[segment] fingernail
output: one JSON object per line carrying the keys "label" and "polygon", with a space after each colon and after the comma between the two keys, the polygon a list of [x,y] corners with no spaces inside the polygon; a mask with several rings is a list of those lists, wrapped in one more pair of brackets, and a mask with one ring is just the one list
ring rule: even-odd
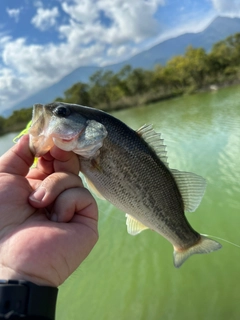
{"label": "fingernail", "polygon": [[46,193],[46,189],[42,187],[41,187],[35,191],[30,197],[31,200],[34,201],[41,202],[43,199]]}
{"label": "fingernail", "polygon": [[53,213],[50,218],[51,221],[56,222],[58,221],[57,214],[55,213]]}

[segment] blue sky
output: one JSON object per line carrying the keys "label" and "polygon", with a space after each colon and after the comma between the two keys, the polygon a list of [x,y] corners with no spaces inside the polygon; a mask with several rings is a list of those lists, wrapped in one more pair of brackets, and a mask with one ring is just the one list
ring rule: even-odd
{"label": "blue sky", "polygon": [[138,52],[148,48],[161,41],[187,32],[197,32],[202,30],[217,16],[240,17],[240,0],[104,0],[1,0],[0,5],[0,113],[15,104],[43,88],[53,84],[72,71],[80,66],[95,65],[106,65],[125,60]]}

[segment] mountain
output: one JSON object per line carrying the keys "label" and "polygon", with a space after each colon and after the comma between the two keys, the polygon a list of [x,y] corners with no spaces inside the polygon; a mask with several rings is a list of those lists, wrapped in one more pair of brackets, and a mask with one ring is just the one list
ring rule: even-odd
{"label": "mountain", "polygon": [[208,27],[201,32],[197,33],[187,33],[171,39],[166,40],[143,52],[136,55],[125,62],[135,67],[152,68],[155,64],[159,63],[164,65],[166,62],[174,56],[184,54],[187,47],[191,45],[196,48],[196,47],[200,47],[204,48],[207,52],[212,48],[213,44],[227,37],[240,31],[240,18],[216,17]]}
{"label": "mountain", "polygon": [[151,69],[157,64],[164,64],[175,55],[183,55],[188,45],[192,45],[194,47],[201,47],[209,52],[213,44],[227,37],[240,31],[240,18],[217,17],[212,21],[210,25],[201,32],[197,33],[187,33],[171,39],[166,40],[149,49],[142,52],[120,63],[104,67],[91,66],[81,67],[78,68],[63,78],[55,84],[42,90],[19,103],[15,105],[9,110],[5,111],[4,116],[9,116],[13,110],[31,106],[35,103],[47,103],[53,101],[56,97],[63,96],[64,91],[71,87],[75,82],[88,82],[90,76],[98,70],[111,70],[114,72],[118,72],[124,65],[128,64],[135,68],[139,67],[147,69]]}

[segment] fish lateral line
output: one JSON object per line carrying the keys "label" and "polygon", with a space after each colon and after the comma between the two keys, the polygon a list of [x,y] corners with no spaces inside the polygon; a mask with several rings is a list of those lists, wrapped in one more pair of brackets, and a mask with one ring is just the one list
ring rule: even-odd
{"label": "fish lateral line", "polygon": [[235,243],[220,237],[212,235],[205,234],[201,234],[202,236],[214,238],[225,242],[234,246],[238,248],[240,248],[240,245],[239,245]]}

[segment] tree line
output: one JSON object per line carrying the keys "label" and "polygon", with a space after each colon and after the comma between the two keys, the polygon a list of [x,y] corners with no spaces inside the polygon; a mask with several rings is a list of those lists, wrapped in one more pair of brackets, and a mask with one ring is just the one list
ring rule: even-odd
{"label": "tree line", "polygon": [[31,120],[32,114],[32,107],[28,108],[23,108],[19,110],[15,110],[10,117],[6,118],[0,116],[0,135],[2,135],[11,132],[16,132],[24,129],[27,123]]}
{"label": "tree line", "polygon": [[98,108],[109,111],[121,108],[134,106],[164,99],[185,93],[193,93],[203,89],[208,89],[211,84],[218,86],[224,84],[230,84],[240,79],[240,32],[215,44],[209,54],[202,48],[194,48],[191,46],[187,47],[185,54],[176,56],[169,60],[165,66],[160,65],[156,65],[153,70],[145,70],[141,68],[134,69],[129,65],[124,66],[118,73],[100,70],[92,75],[88,84],[79,82],[64,92],[64,97],[57,97],[57,101],[68,102],[97,107]]}
{"label": "tree line", "polygon": [[[157,64],[153,70],[147,70],[140,68],[133,68],[129,65],[124,66],[119,72],[106,71],[100,70],[94,73],[90,78],[88,83],[78,82],[64,92],[64,96],[55,99],[59,101],[90,106],[108,111],[124,108],[136,106],[169,98],[186,93],[192,93],[202,90],[208,90],[211,85],[220,86],[240,81],[240,32],[214,44],[212,50],[208,53],[202,48],[198,48],[188,47],[184,55],[175,56],[168,61],[165,66]],[[31,118],[31,108],[16,111],[7,119],[0,117],[0,134],[14,130],[16,126],[25,125]]]}

